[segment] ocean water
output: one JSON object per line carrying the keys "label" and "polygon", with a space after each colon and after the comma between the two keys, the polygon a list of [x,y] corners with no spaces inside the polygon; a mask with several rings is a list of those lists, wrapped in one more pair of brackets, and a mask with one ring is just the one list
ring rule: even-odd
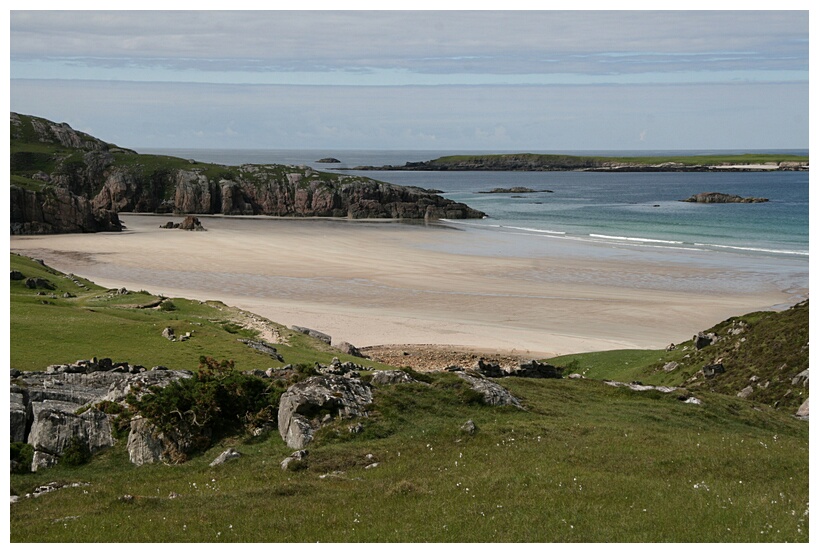
{"label": "ocean water", "polygon": [[[421,161],[461,152],[427,151],[215,150],[158,150],[140,149],[144,153],[157,153],[229,165],[248,163],[278,163],[310,166],[322,170],[362,175],[392,183],[442,190],[444,196],[485,212],[489,216],[484,220],[450,221],[455,226],[526,237],[601,244],[619,248],[652,249],[669,253],[711,252],[715,255],[748,257],[807,263],[809,252],[809,172],[635,173],[549,172],[460,172],[352,171],[345,168],[363,165],[402,165],[408,161]],[[768,198],[769,202],[753,204],[694,204],[679,201],[701,192],[715,192]],[[578,155],[636,155],[734,153],[742,152],[685,151],[563,152]],[[540,191],[524,194],[490,194],[480,193],[496,188],[511,188],[517,185]],[[340,164],[323,164],[316,161],[327,156],[341,160]],[[806,150],[796,150],[791,153],[807,154]]]}

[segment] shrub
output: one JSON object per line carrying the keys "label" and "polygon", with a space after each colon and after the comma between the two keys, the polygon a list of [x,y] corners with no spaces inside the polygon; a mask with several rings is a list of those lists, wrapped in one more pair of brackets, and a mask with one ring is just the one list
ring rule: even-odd
{"label": "shrub", "polygon": [[171,301],[169,300],[165,300],[160,303],[159,307],[160,311],[167,311],[165,312],[173,311],[177,310],[177,306]]}
{"label": "shrub", "polygon": [[29,444],[20,442],[11,442],[10,447],[11,473],[21,474],[30,473],[33,459],[34,451],[33,447]]}
{"label": "shrub", "polygon": [[235,371],[233,360],[217,361],[211,357],[202,356],[200,360],[200,370],[195,377],[174,382],[163,388],[153,390],[139,399],[131,396],[128,400],[134,414],[141,415],[153,423],[162,431],[170,435],[177,435],[180,428],[194,433],[189,440],[191,451],[205,449],[214,441],[247,428],[277,423],[277,405],[283,390],[260,378]]}
{"label": "shrub", "polygon": [[59,463],[69,466],[74,467],[83,465],[90,461],[92,454],[88,445],[86,442],[74,436],[69,444],[64,450]]}

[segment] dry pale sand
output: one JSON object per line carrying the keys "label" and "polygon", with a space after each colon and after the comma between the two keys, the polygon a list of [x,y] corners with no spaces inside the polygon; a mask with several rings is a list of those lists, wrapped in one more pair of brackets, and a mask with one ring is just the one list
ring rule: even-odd
{"label": "dry pale sand", "polygon": [[572,255],[565,244],[530,255],[482,256],[474,241],[486,240],[487,251],[504,249],[492,235],[433,226],[347,221],[202,217],[207,233],[160,229],[158,225],[174,217],[122,214],[127,231],[120,233],[11,237],[11,251],[40,258],[54,268],[86,277],[101,285],[202,300],[217,299],[284,324],[311,327],[361,347],[382,344],[441,344],[545,356],[574,352],[626,348],[656,348],[685,339],[727,317],[790,302],[807,289],[783,291],[777,282],[770,282],[746,269],[729,269],[612,255]]}

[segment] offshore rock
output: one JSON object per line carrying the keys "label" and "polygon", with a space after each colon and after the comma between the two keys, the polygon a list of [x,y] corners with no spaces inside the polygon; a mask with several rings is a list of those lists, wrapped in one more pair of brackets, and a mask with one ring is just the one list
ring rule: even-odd
{"label": "offshore rock", "polygon": [[766,198],[746,197],[715,192],[709,192],[696,194],[682,201],[692,203],[760,203],[770,201]]}

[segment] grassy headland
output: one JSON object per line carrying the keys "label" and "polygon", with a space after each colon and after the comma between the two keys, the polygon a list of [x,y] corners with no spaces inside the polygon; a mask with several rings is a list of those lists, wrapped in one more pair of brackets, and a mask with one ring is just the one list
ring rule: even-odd
{"label": "grassy headland", "polygon": [[699,171],[750,170],[807,170],[809,157],[786,154],[764,154],[661,156],[627,156],[617,157],[518,153],[509,154],[453,155],[420,162],[409,162],[402,166],[366,167],[359,167],[355,169],[448,171],[574,171],[578,170],[591,171]]}

